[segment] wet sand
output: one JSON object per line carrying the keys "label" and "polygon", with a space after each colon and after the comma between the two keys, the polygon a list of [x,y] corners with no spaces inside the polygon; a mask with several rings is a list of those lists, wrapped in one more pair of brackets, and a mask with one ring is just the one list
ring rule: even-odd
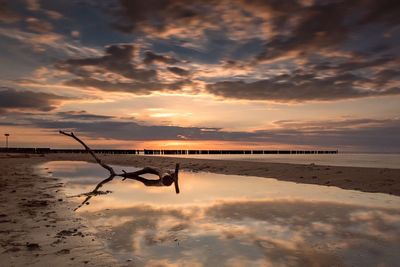
{"label": "wet sand", "polygon": [[74,213],[71,208],[71,204],[67,202],[62,191],[63,186],[57,179],[46,177],[41,177],[35,174],[33,168],[35,164],[48,160],[34,156],[22,159],[19,155],[15,158],[6,158],[0,155],[0,261],[0,265],[9,267],[32,266],[119,266],[117,261],[105,250],[102,241],[96,239],[85,225],[85,221]]}
{"label": "wet sand", "polygon": [[[107,252],[101,240],[97,240],[86,226],[85,220],[72,211],[73,205],[68,202],[63,191],[63,184],[55,178],[41,177],[34,173],[34,166],[47,161],[60,160],[81,160],[93,162],[92,158],[86,154],[54,154],[41,156],[37,155],[8,155],[2,154],[0,158],[0,233],[0,261],[2,266],[102,266],[118,266],[116,260]],[[172,169],[176,163],[180,163],[182,169],[196,171],[203,171],[227,174],[245,175],[274,178],[281,180],[303,183],[325,185],[368,192],[375,192],[386,193],[400,196],[400,169],[388,169],[287,164],[255,162],[246,162],[163,157],[150,157],[130,155],[100,155],[105,163],[139,167],[149,166]]]}

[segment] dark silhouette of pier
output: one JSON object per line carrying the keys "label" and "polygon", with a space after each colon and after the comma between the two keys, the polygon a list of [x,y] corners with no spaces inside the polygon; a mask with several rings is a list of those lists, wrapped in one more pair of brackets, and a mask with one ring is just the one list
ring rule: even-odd
{"label": "dark silhouette of pier", "polygon": [[[338,154],[338,150],[154,150],[146,149],[140,150],[132,149],[128,150],[118,149],[92,149],[95,153],[100,154],[124,154],[147,155],[219,155],[217,154],[225,155],[229,154],[236,155],[250,155],[273,154]],[[19,148],[13,147],[5,148],[0,148],[0,153],[15,153],[38,154],[63,153],[87,153],[86,149],[64,149],[42,148]]]}

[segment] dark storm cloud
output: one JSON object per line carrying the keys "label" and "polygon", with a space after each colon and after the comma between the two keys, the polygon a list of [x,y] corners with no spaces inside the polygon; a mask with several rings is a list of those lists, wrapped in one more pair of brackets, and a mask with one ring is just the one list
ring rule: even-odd
{"label": "dark storm cloud", "polygon": [[173,73],[180,76],[187,76],[191,73],[189,71],[182,68],[176,67],[168,67],[168,70]]}
{"label": "dark storm cloud", "polygon": [[370,0],[368,1],[361,1],[361,3],[367,3],[367,10],[365,14],[358,22],[361,24],[365,24],[372,23],[378,21],[390,26],[394,26],[400,24],[400,5],[399,1],[393,0],[386,0],[376,1]]}
{"label": "dark storm cloud", "polygon": [[[177,63],[178,60],[166,55],[156,54],[150,51],[146,52],[143,60],[134,56],[135,46],[131,44],[114,44],[106,47],[105,56],[75,59],[69,59],[58,63],[56,67],[61,70],[66,71],[77,77],[64,81],[64,84],[77,87],[92,87],[101,90],[115,92],[127,92],[140,95],[146,95],[155,92],[172,92],[181,90],[183,86],[193,83],[187,79],[177,79],[174,81],[166,82],[157,78],[157,70],[149,67],[147,68],[138,67],[137,61],[142,61],[147,64],[155,62],[162,62],[168,64]],[[182,68],[174,67],[171,71],[180,76],[185,76],[189,73]],[[107,79],[101,77],[110,77],[110,74],[123,76],[124,80],[113,77]]]}
{"label": "dark storm cloud", "polygon": [[151,28],[152,31],[161,32],[167,30],[171,23],[187,24],[194,20],[204,17],[208,10],[210,11],[209,6],[203,5],[214,1],[197,1],[175,0],[149,0],[145,1],[137,0],[120,0],[115,2],[110,12],[116,17],[115,25],[117,29],[127,33],[137,31],[141,31],[145,28]]}
{"label": "dark storm cloud", "polygon": [[336,76],[321,78],[310,75],[282,75],[269,79],[246,83],[242,81],[228,81],[218,82],[207,86],[207,91],[212,94],[226,98],[254,100],[262,100],[282,102],[326,101],[366,97],[373,96],[400,95],[400,88],[397,87],[384,90],[368,90],[356,87],[358,86],[353,83],[363,81],[368,83],[368,79],[358,77],[351,74],[344,74]]}
{"label": "dark storm cloud", "polygon": [[81,111],[73,111],[57,112],[56,115],[60,117],[64,120],[82,120],[87,121],[87,120],[91,121],[102,120],[106,120],[114,118],[111,116],[102,115],[92,114],[83,110]]}
{"label": "dark storm cloud", "polygon": [[10,5],[7,0],[0,0],[0,22],[7,23],[13,23],[18,21],[22,18],[21,17]]}
{"label": "dark storm cloud", "polygon": [[[348,28],[343,25],[342,21],[346,16],[347,8],[344,8],[336,2],[331,2],[325,5],[307,7],[297,7],[295,13],[291,13],[290,9],[280,9],[276,12],[276,8],[273,4],[272,7],[267,0],[265,6],[273,10],[272,15],[273,30],[278,33],[270,40],[266,43],[264,52],[258,56],[261,59],[272,59],[289,53],[293,51],[307,52],[308,50],[320,47],[326,47],[335,46],[344,41],[348,32]],[[296,19],[298,20],[293,27],[291,24],[291,19]],[[275,17],[275,11],[277,14]],[[287,33],[285,35],[285,29]]]}
{"label": "dark storm cloud", "polygon": [[308,65],[312,71],[316,72],[321,71],[331,70],[340,73],[344,73],[344,72],[360,70],[373,67],[385,66],[389,64],[399,64],[399,58],[386,56],[369,59],[366,59],[360,56],[356,57],[346,60],[346,62],[339,63],[331,62],[327,61],[320,63],[314,63],[310,60],[308,63]]}
{"label": "dark storm cloud", "polygon": [[400,70],[394,69],[385,69],[383,70],[378,72],[376,75],[375,81],[377,84],[384,85],[392,81],[396,81],[395,80],[399,81],[400,79]]}
{"label": "dark storm cloud", "polygon": [[[264,23],[271,28],[270,36],[263,36],[267,40],[264,51],[258,58],[263,59],[270,59],[282,56],[293,51],[301,52],[312,52],[312,49],[321,48],[336,48],[362,28],[372,24],[384,26],[386,30],[397,26],[400,20],[400,3],[395,0],[386,0],[378,1],[372,0],[340,1],[318,1],[310,2],[296,0],[282,1],[271,0],[229,1],[221,3],[220,1],[159,0],[141,1],[120,0],[114,2],[113,8],[108,9],[110,14],[117,19],[116,24],[118,29],[125,32],[136,32],[147,31],[147,33],[173,32],[177,29],[188,27],[195,21],[198,28],[202,31],[212,28],[208,23],[221,29],[227,29],[233,25],[226,25],[250,16],[257,17],[252,23]],[[242,14],[242,18],[237,18],[232,14]],[[216,16],[222,12],[224,16]],[[236,11],[244,13],[231,13]],[[243,20],[242,24],[248,22]]]}
{"label": "dark storm cloud", "polygon": [[150,94],[154,92],[177,92],[181,90],[183,86],[192,83],[187,80],[183,80],[175,82],[168,83],[156,82],[122,82],[106,81],[88,77],[89,78],[80,78],[67,81],[65,84],[70,86],[83,87],[92,87],[103,91],[114,92],[124,92],[131,93],[139,95],[146,95]]}
{"label": "dark storm cloud", "polygon": [[143,62],[146,64],[151,64],[155,62],[159,62],[167,64],[175,64],[179,62],[178,60],[172,57],[164,55],[157,54],[153,52],[149,51],[147,51],[146,50],[145,55]]}
{"label": "dark storm cloud", "polygon": [[58,95],[40,92],[26,91],[27,90],[22,91],[9,88],[2,87],[0,90],[0,111],[4,112],[8,110],[26,110],[49,111],[54,110],[63,100],[67,100],[68,98]]}
{"label": "dark storm cloud", "polygon": [[31,17],[26,19],[27,26],[29,30],[40,33],[46,33],[51,32],[53,28],[52,24],[46,21],[37,19],[38,18],[36,18]]}
{"label": "dark storm cloud", "polygon": [[[292,52],[305,53],[315,52],[314,49],[341,49],[341,45],[345,44],[351,38],[356,37],[360,38],[362,32],[367,29],[362,27],[374,24],[375,29],[387,30],[397,27],[399,23],[400,11],[400,2],[393,0],[384,0],[380,1],[368,0],[360,0],[356,1],[316,1],[312,6],[306,6],[292,5],[292,7],[276,5],[276,1],[250,1],[249,5],[256,4],[261,8],[265,8],[272,11],[272,26],[276,34],[266,43],[264,52],[258,56],[261,59],[272,59],[289,54]],[[367,42],[371,40],[366,39]]]}
{"label": "dark storm cloud", "polygon": [[156,70],[137,68],[133,62],[134,45],[128,44],[114,44],[106,47],[104,56],[78,59],[70,59],[56,65],[60,69],[68,71],[78,76],[86,76],[91,74],[91,72],[80,67],[91,66],[102,68],[101,70],[113,72],[128,78],[144,82],[144,81],[148,81],[156,77]]}

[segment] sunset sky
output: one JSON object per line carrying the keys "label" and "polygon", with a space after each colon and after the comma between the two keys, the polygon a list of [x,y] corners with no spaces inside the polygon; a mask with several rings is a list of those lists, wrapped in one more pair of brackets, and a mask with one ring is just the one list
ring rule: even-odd
{"label": "sunset sky", "polygon": [[58,134],[58,129],[71,130],[97,148],[217,148],[331,148],[345,151],[400,152],[400,1],[396,0],[269,0],[104,0],[0,0],[0,133],[10,133],[10,146],[45,147],[79,147],[74,141]]}

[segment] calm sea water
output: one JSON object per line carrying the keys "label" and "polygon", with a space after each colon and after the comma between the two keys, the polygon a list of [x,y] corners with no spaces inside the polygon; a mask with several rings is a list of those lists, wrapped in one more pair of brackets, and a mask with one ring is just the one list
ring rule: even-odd
{"label": "calm sea water", "polygon": [[207,159],[235,160],[240,161],[276,162],[279,163],[308,164],[314,163],[320,165],[345,166],[366,167],[389,168],[400,168],[400,154],[380,154],[346,153],[340,153],[338,154],[312,154],[278,155],[280,154],[272,155],[271,154],[265,155],[174,155],[170,157],[198,158]]}
{"label": "calm sea water", "polygon": [[[180,181],[181,194],[175,194],[174,187],[147,187],[138,181],[115,179],[101,187],[106,194],[93,197],[88,205],[83,205],[77,212],[86,218],[98,238],[103,239],[108,249],[116,257],[129,266],[397,266],[400,261],[398,250],[400,243],[400,197],[377,193],[367,193],[324,186],[299,184],[258,177],[204,173],[180,172]],[[93,190],[96,184],[109,175],[103,169],[93,163],[59,161],[46,163],[37,167],[39,173],[60,178],[65,182],[66,193],[71,197]],[[115,166],[116,170],[132,171],[137,169]],[[72,197],[77,206],[85,197]]]}

